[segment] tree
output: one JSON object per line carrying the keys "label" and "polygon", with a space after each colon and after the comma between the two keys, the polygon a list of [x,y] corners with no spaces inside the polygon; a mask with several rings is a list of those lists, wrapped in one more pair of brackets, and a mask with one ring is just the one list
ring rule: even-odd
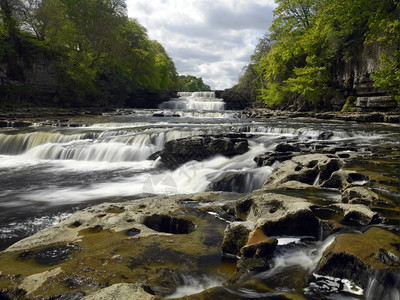
{"label": "tree", "polygon": [[[273,42],[267,50],[255,50],[257,60],[254,64],[254,68],[262,77],[258,98],[271,106],[286,105],[300,95],[315,107],[322,103],[326,105],[338,92],[338,82],[335,76],[335,67],[342,61],[349,61],[361,50],[366,43],[378,43],[382,52],[380,66],[377,71],[371,75],[375,82],[375,86],[384,89],[398,98],[400,76],[398,42],[400,38],[399,21],[399,3],[393,0],[372,1],[368,0],[356,0],[352,1],[342,0],[278,0],[278,6],[274,12],[275,18],[270,29],[270,35]],[[264,45],[260,43],[258,47],[262,49]]]}
{"label": "tree", "polygon": [[178,81],[178,90],[184,92],[208,91],[212,91],[209,85],[204,84],[204,83],[202,78],[198,78],[192,75],[180,75]]}
{"label": "tree", "polygon": [[307,29],[310,27],[311,21],[313,17],[316,13],[317,0],[277,0],[275,1],[278,5],[274,12],[274,17],[273,23],[270,29],[271,33],[271,37],[276,40],[280,38],[294,30],[299,29]]}
{"label": "tree", "polygon": [[15,18],[15,8],[16,4],[17,3],[12,0],[0,0],[0,15],[2,22],[3,32],[4,36],[8,38],[12,38],[16,37],[17,33],[18,33],[17,22]]}

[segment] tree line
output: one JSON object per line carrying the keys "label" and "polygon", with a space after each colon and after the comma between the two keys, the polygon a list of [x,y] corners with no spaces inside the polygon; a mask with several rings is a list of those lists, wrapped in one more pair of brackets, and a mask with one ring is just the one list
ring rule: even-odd
{"label": "tree line", "polygon": [[145,28],[134,19],[128,18],[126,0],[0,0],[0,64],[3,68],[3,75],[7,80],[0,85],[0,103],[12,103],[22,98],[38,103],[44,94],[28,84],[24,69],[31,67],[39,56],[53,65],[57,84],[47,97],[51,96],[54,102],[60,105],[87,106],[124,106],[129,99],[148,92],[155,93],[174,91],[185,85],[179,77],[173,61],[159,42],[149,39]]}
{"label": "tree line", "polygon": [[251,98],[265,103],[270,107],[284,107],[293,102],[294,98],[301,97],[314,107],[329,107],[331,100],[337,97],[344,97],[346,92],[337,77],[341,62],[351,60],[362,52],[363,46],[374,44],[380,51],[379,66],[371,75],[376,89],[385,90],[400,102],[400,55],[399,51],[400,31],[400,25],[399,2],[395,0],[381,0],[377,1],[363,0],[274,0],[277,4],[272,25],[256,47],[249,64],[243,72],[238,84],[233,88],[236,92],[245,94]]}

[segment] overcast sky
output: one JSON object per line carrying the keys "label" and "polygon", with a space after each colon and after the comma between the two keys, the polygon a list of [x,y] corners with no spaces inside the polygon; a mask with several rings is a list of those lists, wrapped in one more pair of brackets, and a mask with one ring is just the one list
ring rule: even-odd
{"label": "overcast sky", "polygon": [[223,89],[232,87],[238,80],[239,72],[247,65],[259,38],[263,37],[272,22],[272,12],[275,5],[273,0],[126,0],[128,7],[128,17],[134,18],[148,30],[149,38],[160,42],[173,60],[180,75],[192,75],[203,78],[204,83],[210,85],[212,89]]}

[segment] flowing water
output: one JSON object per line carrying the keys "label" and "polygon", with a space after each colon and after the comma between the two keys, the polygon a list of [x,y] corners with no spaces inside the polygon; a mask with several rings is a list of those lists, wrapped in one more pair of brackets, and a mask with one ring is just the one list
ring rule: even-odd
{"label": "flowing water", "polygon": [[[141,197],[153,194],[193,193],[214,190],[221,190],[247,193],[260,188],[274,167],[258,167],[252,158],[275,148],[277,144],[285,141],[304,144],[325,143],[356,147],[359,154],[392,153],[398,145],[400,134],[396,126],[305,120],[253,120],[240,117],[240,112],[222,110],[225,104],[212,93],[181,94],[179,98],[163,104],[158,110],[128,110],[108,117],[109,121],[82,127],[58,127],[35,125],[28,128],[0,128],[0,251],[14,242],[58,221],[77,210],[100,202],[122,201],[127,197]],[[250,151],[242,155],[230,158],[218,156],[200,162],[191,161],[174,170],[168,170],[159,162],[146,159],[152,154],[162,149],[167,141],[190,136],[218,134],[222,133],[243,133],[248,135]],[[287,247],[285,239],[281,237],[274,269],[257,275],[279,291],[298,291],[304,284],[284,276],[300,268],[306,273],[314,267],[328,241],[303,243],[298,247]],[[175,296],[190,294],[202,289],[222,285],[216,278],[193,278],[189,276],[184,278],[184,283]],[[225,289],[226,294],[232,293],[245,299],[264,299],[261,292],[243,288],[235,291]],[[398,199],[398,191],[393,195],[397,183],[383,181],[378,190]],[[399,166],[383,170],[386,177],[396,178]],[[357,169],[367,168],[365,162],[353,165]],[[324,137],[326,132],[330,133],[328,142]]]}

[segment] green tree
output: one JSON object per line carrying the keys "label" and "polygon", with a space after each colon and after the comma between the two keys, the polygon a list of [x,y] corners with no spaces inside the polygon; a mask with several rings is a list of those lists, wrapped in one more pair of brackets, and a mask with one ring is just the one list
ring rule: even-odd
{"label": "green tree", "polygon": [[211,90],[210,86],[204,83],[202,78],[198,78],[192,75],[180,75],[178,79],[178,90],[184,92],[208,91],[212,91]]}
{"label": "green tree", "polygon": [[366,43],[379,43],[382,50],[380,66],[372,76],[376,86],[386,90],[398,98],[400,77],[398,44],[399,38],[399,3],[393,0],[372,1],[366,0],[356,0],[352,1],[342,0],[331,1],[327,0],[278,0],[278,6],[274,11],[275,18],[270,29],[270,35],[273,43],[269,49],[257,54],[258,60],[250,69],[255,69],[257,74],[261,74],[262,78],[258,98],[271,106],[287,105],[294,99],[301,96],[315,107],[319,105],[329,106],[329,101],[339,92],[338,83],[335,77],[336,67],[342,61],[348,61],[360,51]]}

